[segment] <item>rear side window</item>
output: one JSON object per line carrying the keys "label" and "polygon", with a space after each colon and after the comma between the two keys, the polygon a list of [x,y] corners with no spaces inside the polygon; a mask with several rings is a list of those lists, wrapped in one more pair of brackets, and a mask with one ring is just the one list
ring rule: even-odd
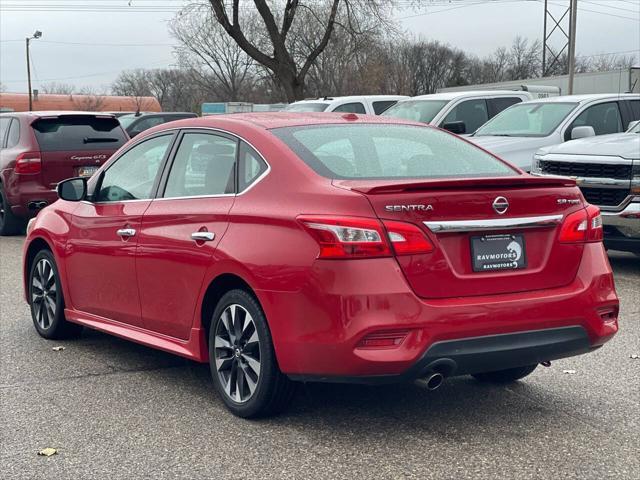
{"label": "rear side window", "polygon": [[218,135],[206,133],[185,133],[182,138],[167,180],[164,196],[166,198],[220,195],[234,193],[235,166],[237,147],[237,141]]}
{"label": "rear side window", "polygon": [[99,118],[86,115],[82,116],[69,115],[55,118],[42,118],[35,121],[32,125],[37,141],[42,151],[59,151],[116,150],[128,140],[117,119],[113,118]]}
{"label": "rear side window", "polygon": [[633,121],[638,120],[640,120],[640,100],[632,100],[628,102],[628,104],[631,110],[632,115],[632,119]]}
{"label": "rear side window", "polygon": [[262,175],[267,170],[268,166],[257,153],[250,146],[243,142],[241,142],[239,160],[239,186],[238,191],[241,192],[246,189]]}
{"label": "rear side window", "polygon": [[398,102],[395,100],[392,100],[388,101],[376,101],[372,102],[373,109],[376,115],[380,115],[392,106],[396,104]]}
{"label": "rear side window", "polygon": [[0,118],[0,148],[4,148],[5,146],[5,141],[8,130],[12,119],[7,117],[3,117],[5,118]]}
{"label": "rear side window", "polygon": [[340,125],[303,126],[275,129],[271,131],[286,143],[305,163],[322,176],[338,179],[356,179],[360,178],[377,179],[500,176],[514,175],[515,171],[503,162],[471,144],[452,135],[435,129],[401,125],[363,124],[358,125]]}
{"label": "rear side window", "polygon": [[6,148],[11,148],[15,146],[19,143],[20,135],[20,124],[17,119],[13,119],[9,127],[6,144]]}
{"label": "rear side window", "polygon": [[347,103],[339,106],[333,109],[333,112],[340,112],[353,113],[366,114],[365,108],[363,104],[359,102],[354,102],[352,103]]}
{"label": "rear side window", "polygon": [[515,104],[522,102],[522,99],[518,97],[497,97],[489,100],[490,110],[490,116],[493,117],[507,108]]}

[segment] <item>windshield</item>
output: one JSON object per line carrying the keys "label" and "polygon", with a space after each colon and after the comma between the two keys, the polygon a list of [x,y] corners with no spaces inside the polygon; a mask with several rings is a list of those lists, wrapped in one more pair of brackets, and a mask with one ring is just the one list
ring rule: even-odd
{"label": "windshield", "polygon": [[524,103],[515,105],[505,110],[478,129],[474,136],[485,136],[489,135],[523,137],[542,137],[550,135],[566,117],[572,111],[577,107],[577,103],[568,103],[553,102],[549,103]]}
{"label": "windshield", "polygon": [[636,121],[634,126],[631,127],[628,131],[628,133],[640,133],[640,121]]}
{"label": "windshield", "polygon": [[383,113],[383,115],[391,117],[426,123],[430,123],[433,119],[449,101],[443,100],[413,100],[411,101],[403,101],[398,103]]}
{"label": "windshield", "polygon": [[124,129],[126,129],[139,117],[135,115],[131,114],[126,114],[128,115],[123,115],[119,117],[118,116],[118,120]]}
{"label": "windshield", "polygon": [[283,111],[296,112],[320,112],[325,111],[329,104],[324,102],[302,102],[300,103],[294,103],[287,106]]}
{"label": "windshield", "polygon": [[320,125],[280,128],[271,131],[282,140],[308,165],[317,173],[325,177],[335,179],[356,179],[363,178],[376,179],[505,176],[516,174],[511,167],[475,146],[450,134],[431,128],[404,125],[382,124],[371,124],[341,125]]}

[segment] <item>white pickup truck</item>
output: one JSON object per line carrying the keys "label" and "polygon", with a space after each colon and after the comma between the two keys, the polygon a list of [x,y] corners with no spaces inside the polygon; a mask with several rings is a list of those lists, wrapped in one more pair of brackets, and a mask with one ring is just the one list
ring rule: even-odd
{"label": "white pickup truck", "polygon": [[541,149],[536,153],[531,173],[535,175],[548,176],[567,176],[575,178],[586,200],[590,203],[600,207],[604,226],[605,244],[609,249],[629,251],[640,255],[640,122],[636,122],[627,133],[608,135],[581,139]]}
{"label": "white pickup truck", "polygon": [[526,171],[530,171],[535,152],[541,148],[562,143],[566,141],[592,136],[625,132],[632,121],[640,120],[640,94],[593,94],[586,95],[562,96],[530,101],[515,105],[505,110],[478,129],[469,139],[481,147]]}
{"label": "white pickup truck", "polygon": [[362,114],[379,115],[394,105],[400,100],[408,98],[407,96],[395,95],[364,95],[362,96],[322,97],[323,98],[301,100],[288,105],[283,111],[292,112],[338,112]]}

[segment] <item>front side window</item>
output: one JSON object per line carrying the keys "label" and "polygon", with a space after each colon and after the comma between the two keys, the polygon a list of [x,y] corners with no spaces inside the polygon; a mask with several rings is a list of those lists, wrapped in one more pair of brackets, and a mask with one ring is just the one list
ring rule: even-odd
{"label": "front side window", "polygon": [[578,103],[550,102],[545,103],[539,102],[517,104],[503,111],[477,130],[474,136],[486,136],[493,135],[497,136],[530,137],[544,137],[550,135],[571,112],[577,107]]}
{"label": "front side window", "polygon": [[359,102],[354,102],[350,103],[347,103],[339,106],[333,109],[333,112],[340,112],[361,114],[365,114],[366,112],[365,108],[363,104]]}
{"label": "front side window", "polygon": [[105,172],[96,197],[96,202],[111,202],[147,199],[152,198],[153,189],[158,175],[159,170],[173,137],[172,135],[163,135],[146,140],[135,146],[118,158]]}
{"label": "front side window", "polygon": [[237,141],[218,135],[206,133],[185,133],[182,138],[169,174],[164,194],[165,198],[220,195],[235,193],[235,166],[237,150]]}
{"label": "front side window", "polygon": [[430,123],[435,117],[449,101],[443,100],[409,100],[407,101],[401,101],[397,103],[381,115],[424,123]]}
{"label": "front side window", "polygon": [[446,116],[442,122],[442,126],[447,123],[461,121],[465,123],[466,133],[471,133],[475,131],[488,120],[488,114],[486,102],[483,98],[463,101],[456,105]]}
{"label": "front side window", "polygon": [[617,102],[608,102],[599,104],[586,108],[574,121],[569,129],[569,133],[574,127],[585,126],[591,126],[594,130],[596,135],[618,133],[623,131],[622,119],[620,113]]}
{"label": "front side window", "polygon": [[450,134],[431,128],[416,127],[407,125],[381,124],[340,125],[303,126],[274,129],[273,133],[282,140],[308,165],[317,173],[328,178],[341,179],[356,179],[360,178],[379,179],[460,177],[504,176],[517,174],[511,167],[475,146]]}

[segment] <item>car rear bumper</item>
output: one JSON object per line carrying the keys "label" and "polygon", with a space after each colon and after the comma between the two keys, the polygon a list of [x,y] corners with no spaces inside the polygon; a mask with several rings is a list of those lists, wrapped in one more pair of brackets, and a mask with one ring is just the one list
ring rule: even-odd
{"label": "car rear bumper", "polygon": [[[612,273],[602,244],[586,244],[577,276],[570,284],[559,288],[498,295],[429,300],[417,297],[410,289],[394,259],[377,259],[345,262],[337,261],[318,261],[308,286],[297,293],[257,291],[268,318],[281,371],[296,379],[330,381],[394,381],[419,377],[440,359],[449,376],[516,367],[585,353],[603,344],[617,332],[618,299],[615,292]],[[359,343],[368,333],[408,331],[401,345],[388,348],[362,348]]]}

